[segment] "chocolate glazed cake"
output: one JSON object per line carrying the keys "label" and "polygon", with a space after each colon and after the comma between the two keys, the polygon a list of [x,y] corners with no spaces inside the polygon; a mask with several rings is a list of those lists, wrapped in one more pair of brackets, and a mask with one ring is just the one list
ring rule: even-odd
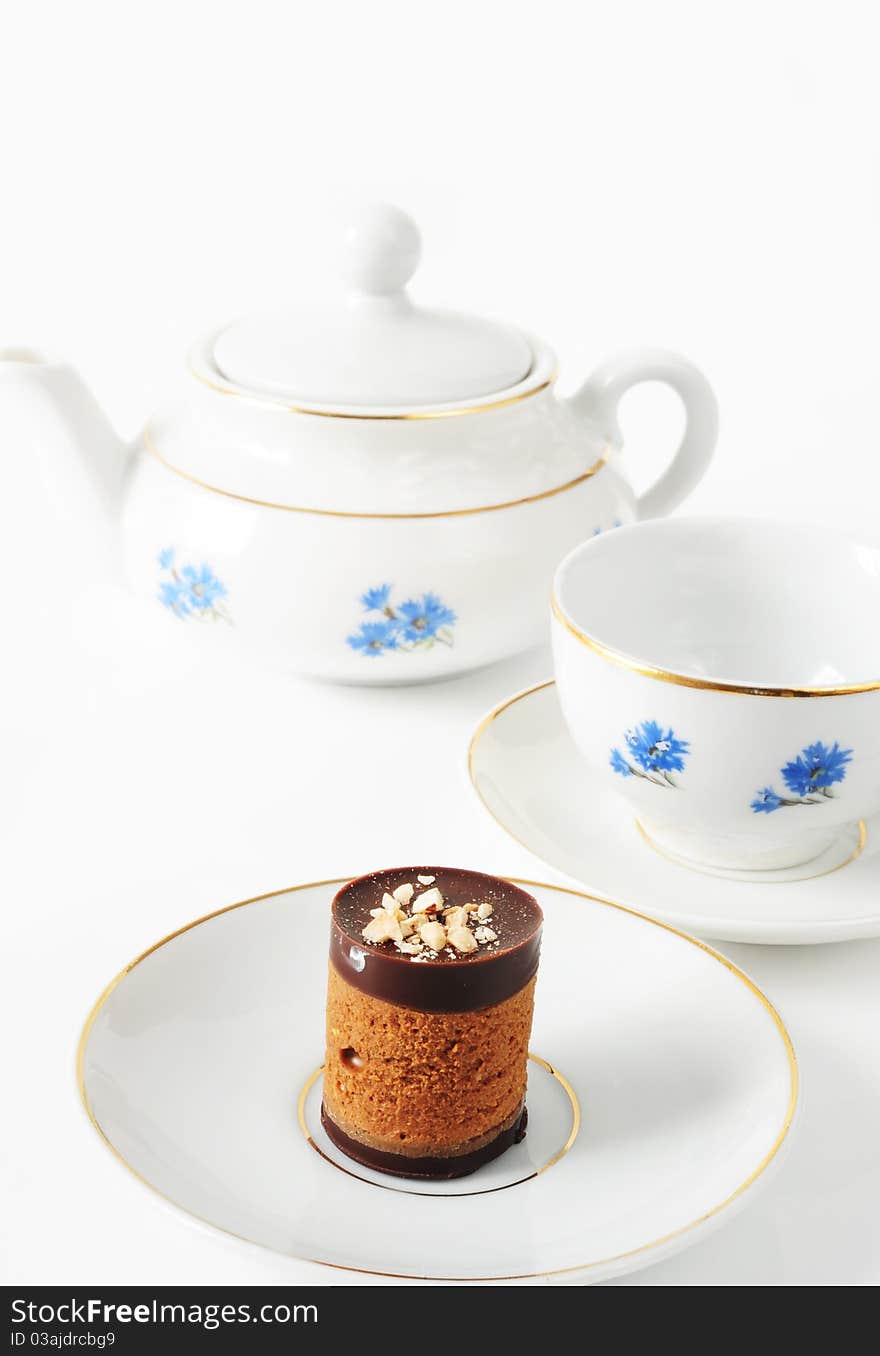
{"label": "chocolate glazed cake", "polygon": [[339,891],[333,900],[327,1011],[327,1042],[321,1119],[329,1137],[346,1155],[367,1166],[401,1176],[447,1178],[467,1175],[525,1137],[527,1060],[543,916],[535,898],[513,884],[479,872],[438,867],[387,870],[356,879]]}

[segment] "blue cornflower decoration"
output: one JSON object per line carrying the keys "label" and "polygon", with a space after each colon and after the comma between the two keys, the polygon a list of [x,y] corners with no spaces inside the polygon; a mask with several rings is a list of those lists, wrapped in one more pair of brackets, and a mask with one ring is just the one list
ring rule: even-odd
{"label": "blue cornflower decoration", "polygon": [[633,776],[633,771],[623,756],[618,749],[614,748],[611,752],[610,759],[610,764],[613,770],[623,776]]}
{"label": "blue cornflower decoration", "polygon": [[371,657],[377,657],[389,650],[397,649],[397,624],[391,620],[376,622],[367,621],[362,623],[359,632],[347,637],[347,642],[351,648]]}
{"label": "blue cornflower decoration", "polygon": [[202,620],[230,620],[223,606],[223,600],[227,595],[226,586],[206,563],[198,567],[187,565],[178,568],[175,564],[175,552],[173,548],[166,548],[158,554],[158,563],[167,576],[160,581],[158,596],[160,602],[180,619],[196,618]]}
{"label": "blue cornflower decoration", "polygon": [[173,580],[161,582],[158,596],[163,605],[181,616],[189,615],[189,606],[183,588],[179,582]]}
{"label": "blue cornflower decoration", "polygon": [[384,611],[388,604],[391,588],[390,584],[385,584],[380,586],[368,589],[360,598],[361,603],[366,611]]}
{"label": "blue cornflower decoration", "polygon": [[776,810],[784,803],[772,787],[768,786],[759,791],[751,803],[751,809],[756,813],[764,813],[769,814]]}
{"label": "blue cornflower decoration", "polygon": [[417,649],[427,649],[438,643],[452,645],[452,631],[457,619],[456,614],[434,593],[425,593],[419,598],[412,598],[398,605],[392,601],[392,586],[387,583],[367,589],[360,597],[360,602],[365,611],[376,614],[376,620],[362,623],[360,631],[348,637],[346,642],[353,648],[374,657],[391,649],[398,652],[410,652]]}
{"label": "blue cornflower decoration", "polygon": [[797,757],[783,766],[779,771],[791,796],[781,796],[771,787],[764,788],[750,804],[755,813],[769,813],[781,807],[818,804],[824,799],[834,799],[832,787],[845,779],[854,750],[841,748],[837,740],[830,747],[818,741],[803,749]]}
{"label": "blue cornflower decoration", "polygon": [[615,748],[611,750],[610,763],[613,770],[621,775],[641,777],[662,786],[676,786],[671,773],[684,771],[686,757],[691,753],[688,740],[679,739],[671,728],[665,730],[659,723],[653,720],[646,720],[626,730],[624,738],[629,758]]}
{"label": "blue cornflower decoration", "polygon": [[454,626],[456,619],[456,614],[444,605],[438,597],[431,593],[425,593],[420,600],[409,600],[401,604],[398,610],[402,624],[402,633],[404,640],[414,644],[426,639],[437,637],[442,628]]}
{"label": "blue cornflower decoration", "polygon": [[207,611],[213,609],[219,601],[226,596],[226,587],[217,577],[208,565],[204,564],[200,567],[186,566],[179,572],[187,602],[193,611]]}
{"label": "blue cornflower decoration", "polygon": [[822,790],[844,780],[852,754],[852,750],[842,750],[836,741],[830,749],[818,741],[804,749],[797,759],[785,765],[781,771],[787,786],[794,794],[803,797],[817,790]]}
{"label": "blue cornflower decoration", "polygon": [[655,721],[647,720],[625,732],[626,743],[637,763],[647,771],[684,771],[684,757],[689,753],[689,745],[687,741],[677,739],[671,729],[664,732],[663,727]]}

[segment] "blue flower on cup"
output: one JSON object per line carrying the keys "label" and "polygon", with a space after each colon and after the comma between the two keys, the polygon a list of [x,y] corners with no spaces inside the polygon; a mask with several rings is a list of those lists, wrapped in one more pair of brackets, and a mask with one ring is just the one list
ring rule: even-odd
{"label": "blue flower on cup", "polygon": [[610,765],[615,772],[624,777],[634,776],[651,782],[662,787],[675,788],[677,784],[672,774],[684,771],[686,758],[691,752],[689,742],[678,738],[672,728],[665,729],[656,720],[645,720],[629,728],[624,734],[625,752],[613,747],[610,753]]}
{"label": "blue flower on cup", "polygon": [[779,771],[790,795],[781,795],[770,785],[757,792],[750,805],[753,812],[769,814],[783,807],[820,804],[826,799],[834,799],[833,786],[844,781],[854,750],[841,748],[837,740],[830,747],[818,741],[803,749],[794,760],[785,764]]}
{"label": "blue flower on cup", "polygon": [[346,638],[349,647],[366,656],[377,657],[388,652],[410,652],[429,649],[438,643],[452,647],[453,629],[457,620],[455,612],[448,608],[437,595],[429,592],[394,604],[391,584],[383,584],[367,589],[359,599],[368,619],[361,622],[359,630]]}
{"label": "blue flower on cup", "polygon": [[783,800],[773,788],[769,786],[757,792],[751,804],[752,810],[756,813],[771,813],[778,809],[783,804]]}
{"label": "blue flower on cup", "polygon": [[634,770],[617,748],[611,750],[610,760],[610,764],[613,770],[621,775],[625,776],[636,775]]}
{"label": "blue flower on cup", "polygon": [[158,564],[165,577],[160,580],[158,595],[159,601],[180,620],[222,621],[231,622],[224,603],[227,593],[226,587],[207,563],[196,566],[191,564],[177,565],[175,549],[168,547],[158,553]]}

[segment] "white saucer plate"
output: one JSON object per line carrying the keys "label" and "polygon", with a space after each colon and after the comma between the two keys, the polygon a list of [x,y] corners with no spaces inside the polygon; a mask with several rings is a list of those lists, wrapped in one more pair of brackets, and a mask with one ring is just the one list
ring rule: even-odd
{"label": "white saucer plate", "polygon": [[563,721],[555,684],[551,681],[515,695],[491,711],[478,725],[469,748],[469,778],[483,805],[508,834],[549,865],[595,893],[622,901],[687,931],[715,939],[766,944],[810,944],[880,936],[880,824],[875,820],[853,826],[821,857],[794,872],[718,873],[703,872],[664,855],[641,829],[625,802],[581,759]]}
{"label": "white saucer plate", "polygon": [[528,1091],[530,1126],[525,1141],[471,1177],[449,1184],[411,1183],[369,1172],[341,1157],[319,1131],[320,1087],[330,900],[337,882],[321,882],[246,901],[199,920],[150,949],[110,984],[87,1020],[79,1050],[79,1090],[95,1128],[118,1157],[166,1200],[208,1225],[287,1255],[335,1268],[428,1281],[595,1281],[648,1265],[692,1244],[748,1202],[765,1182],[787,1144],[797,1105],[797,1067],[789,1038],[776,1011],[742,972],[703,944],[632,911],[559,887],[529,883],[546,914]]}

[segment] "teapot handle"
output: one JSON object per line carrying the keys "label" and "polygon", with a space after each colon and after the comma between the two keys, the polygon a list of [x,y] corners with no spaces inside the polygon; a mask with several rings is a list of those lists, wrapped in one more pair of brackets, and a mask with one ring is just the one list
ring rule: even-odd
{"label": "teapot handle", "polygon": [[668,513],[686,498],[705,473],[714,451],[718,432],[718,407],[712,388],[701,372],[685,358],[668,351],[647,349],[628,352],[612,358],[600,365],[571,399],[577,412],[595,424],[612,444],[618,446],[623,442],[616,414],[620,400],[631,387],[647,381],[660,381],[670,386],[681,398],[686,411],[686,426],[681,442],[668,467],[651,487],[637,499],[638,518],[651,518]]}

